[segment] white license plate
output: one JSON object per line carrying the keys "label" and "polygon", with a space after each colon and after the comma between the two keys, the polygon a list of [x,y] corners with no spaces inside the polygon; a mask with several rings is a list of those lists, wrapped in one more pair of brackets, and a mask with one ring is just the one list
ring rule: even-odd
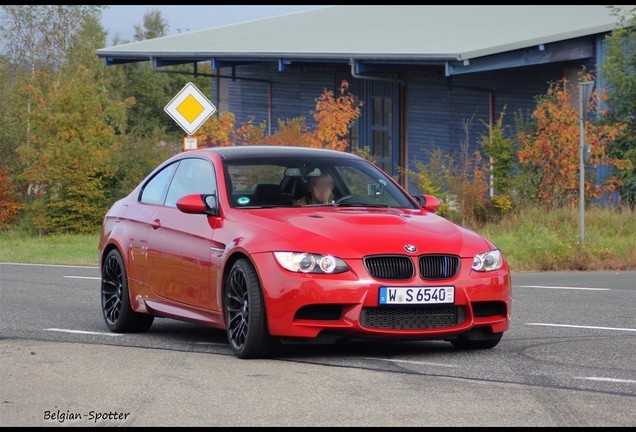
{"label": "white license plate", "polygon": [[379,305],[401,305],[410,304],[415,305],[438,304],[454,304],[454,286],[443,286],[441,287],[380,287]]}

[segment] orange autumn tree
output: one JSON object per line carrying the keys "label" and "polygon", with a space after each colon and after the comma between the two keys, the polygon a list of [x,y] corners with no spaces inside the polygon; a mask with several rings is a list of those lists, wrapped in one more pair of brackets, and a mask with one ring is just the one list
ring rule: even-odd
{"label": "orange autumn tree", "polygon": [[14,186],[6,171],[0,169],[0,231],[4,230],[17,220],[20,210],[22,206],[18,200]]}
{"label": "orange autumn tree", "polygon": [[[573,106],[567,91],[567,80],[563,79],[551,84],[546,94],[539,97],[537,105],[532,114],[532,125],[529,131],[521,131],[518,135],[519,144],[518,159],[524,170],[533,174],[536,190],[536,198],[544,202],[547,207],[557,207],[563,205],[572,205],[578,202],[579,190],[579,147],[580,139],[578,110]],[[608,156],[606,152],[607,145],[615,139],[624,126],[620,124],[602,125],[594,119],[606,114],[599,106],[599,101],[606,97],[602,92],[593,91],[588,108],[588,119],[585,123],[586,143],[591,146],[591,152],[586,171],[589,175],[585,183],[585,195],[587,199],[599,198],[604,192],[613,192],[619,181],[616,177],[610,177],[600,184],[595,181],[596,168],[602,165],[619,169],[627,168],[625,162]],[[580,78],[585,81],[593,79],[589,74]]]}
{"label": "orange autumn tree", "polygon": [[329,91],[324,91],[317,100],[315,109],[312,114],[317,123],[317,125],[313,133],[317,142],[321,147],[330,149],[343,151],[347,149],[350,143],[347,137],[349,133],[349,127],[359,118],[362,102],[357,102],[354,96],[349,92],[349,84],[346,80],[342,80],[339,89],[339,96],[335,97],[334,93]]}
{"label": "orange autumn tree", "polygon": [[230,112],[224,112],[216,116],[210,118],[201,126],[197,132],[199,146],[204,147],[218,147],[231,146],[235,144],[235,129],[236,123],[234,114]]}
{"label": "orange autumn tree", "polygon": [[315,108],[311,113],[317,125],[312,129],[306,124],[304,116],[283,120],[278,120],[278,128],[273,134],[267,135],[266,123],[255,124],[252,120],[237,126],[234,113],[226,112],[211,118],[202,125],[197,134],[200,147],[213,147],[239,145],[292,145],[325,148],[344,151],[350,144],[348,138],[350,126],[360,117],[362,102],[356,100],[349,90],[349,83],[343,79],[340,85],[337,97],[332,91],[326,90],[317,98]]}

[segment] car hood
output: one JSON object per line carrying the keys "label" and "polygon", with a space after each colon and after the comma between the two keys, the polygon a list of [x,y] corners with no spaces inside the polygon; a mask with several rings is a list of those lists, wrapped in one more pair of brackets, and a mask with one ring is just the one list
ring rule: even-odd
{"label": "car hood", "polygon": [[457,225],[440,216],[424,211],[387,208],[378,209],[358,208],[320,207],[309,210],[301,209],[278,208],[243,210],[243,222],[256,228],[278,236],[297,246],[297,250],[315,253],[328,253],[344,258],[354,258],[367,255],[380,254],[405,254],[405,245],[412,245],[417,248],[416,255],[431,253],[453,254],[472,258],[475,254],[489,250],[489,245],[481,236]]}

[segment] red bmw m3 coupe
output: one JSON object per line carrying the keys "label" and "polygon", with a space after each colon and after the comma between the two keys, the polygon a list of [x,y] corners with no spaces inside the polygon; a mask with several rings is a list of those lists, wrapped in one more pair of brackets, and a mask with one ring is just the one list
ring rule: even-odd
{"label": "red bmw m3 coupe", "polygon": [[156,317],[183,320],[226,330],[231,350],[240,358],[269,357],[278,343],[325,342],[357,337],[402,340],[446,340],[459,349],[487,349],[495,347],[509,327],[511,310],[511,278],[507,262],[497,247],[483,237],[435,214],[440,202],[432,196],[413,196],[370,161],[346,152],[286,146],[243,146],[190,150],[171,157],[148,175],[128,196],[114,203],[104,218],[98,249],[101,269],[101,307],[106,325],[112,332],[141,332],[149,330]]}

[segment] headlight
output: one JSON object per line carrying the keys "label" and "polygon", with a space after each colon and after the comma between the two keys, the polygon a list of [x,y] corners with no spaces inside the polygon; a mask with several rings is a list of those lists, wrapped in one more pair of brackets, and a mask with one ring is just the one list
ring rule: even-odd
{"label": "headlight", "polygon": [[500,269],[503,265],[503,259],[502,255],[499,250],[493,250],[491,251],[475,255],[472,266],[473,271],[485,272],[492,271]]}
{"label": "headlight", "polygon": [[340,259],[331,255],[325,255],[297,252],[273,252],[278,263],[285,269],[293,272],[312,273],[323,273],[332,274],[344,272],[348,270],[348,266]]}

